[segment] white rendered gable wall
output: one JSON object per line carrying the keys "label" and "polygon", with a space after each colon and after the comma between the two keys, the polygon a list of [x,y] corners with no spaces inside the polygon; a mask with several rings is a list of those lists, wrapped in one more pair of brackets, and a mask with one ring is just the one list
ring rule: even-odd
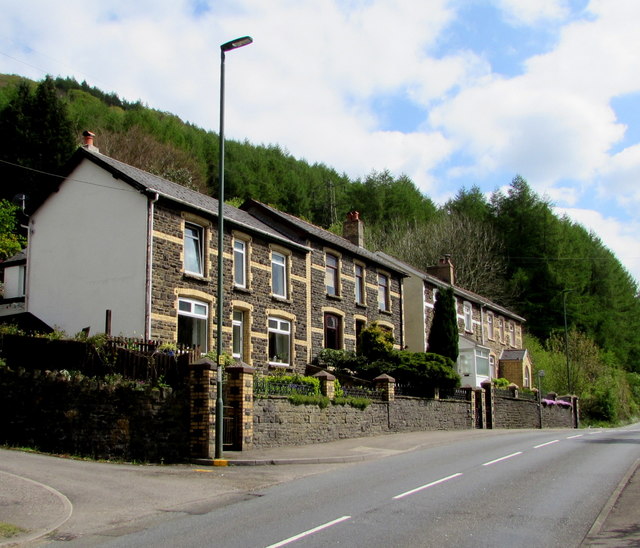
{"label": "white rendered gable wall", "polygon": [[56,193],[52,194],[31,218],[28,251],[27,310],[48,324],[62,329],[71,336],[86,327],[90,327],[93,334],[105,331],[105,316],[107,308],[112,311],[112,335],[142,336],[144,332],[147,211],[147,199],[133,188],[87,160],[83,160]]}

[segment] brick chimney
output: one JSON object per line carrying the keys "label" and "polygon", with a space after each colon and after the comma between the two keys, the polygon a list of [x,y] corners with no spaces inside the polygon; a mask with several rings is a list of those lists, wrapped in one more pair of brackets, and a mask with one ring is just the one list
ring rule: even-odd
{"label": "brick chimney", "polygon": [[451,261],[451,255],[447,254],[445,256],[440,258],[438,264],[434,266],[427,267],[427,273],[434,276],[447,283],[453,286],[455,282],[454,271],[454,267]]}
{"label": "brick chimney", "polygon": [[346,219],[343,224],[343,237],[358,247],[364,247],[364,222],[359,218],[360,213],[356,211],[352,211],[347,214]]}
{"label": "brick chimney", "polygon": [[95,134],[87,130],[85,130],[82,135],[83,135],[83,148],[95,152],[99,152],[98,148],[94,146],[94,140]]}

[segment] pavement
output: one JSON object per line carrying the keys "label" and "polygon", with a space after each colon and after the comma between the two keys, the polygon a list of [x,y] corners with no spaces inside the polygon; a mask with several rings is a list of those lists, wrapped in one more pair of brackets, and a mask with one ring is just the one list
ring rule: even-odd
{"label": "pavement", "polygon": [[[77,501],[75,508],[67,497],[54,487],[64,465],[69,470],[69,459],[0,449],[1,464],[4,471],[0,470],[0,547],[53,545],[57,542],[65,542],[65,546],[89,546],[99,544],[99,540],[149,526],[154,520],[167,519],[166,512],[187,513],[205,513],[220,505],[250,496],[251,490],[302,476],[327,471],[327,466],[381,458],[413,450],[448,444],[464,438],[505,434],[510,431],[477,430],[450,432],[419,432],[385,435],[304,446],[272,448],[239,452],[225,452],[226,467],[211,466],[211,461],[196,462],[191,465],[157,466],[115,465],[122,482],[121,488],[112,489],[117,495],[111,499],[103,488],[103,498],[87,492],[87,477],[97,477],[98,467],[114,467],[112,464],[74,461],[73,474],[78,476],[78,491],[74,492],[72,482],[68,483],[69,496]],[[581,546],[617,547],[640,546],[640,458],[625,475],[596,520]],[[10,471],[27,460],[33,465],[31,475],[47,481],[40,482]],[[134,477],[137,482],[141,500],[135,500],[135,488],[125,503],[122,499],[124,490]],[[160,499],[167,505],[167,479],[176,478],[171,491],[171,505],[158,512]],[[6,539],[2,537],[2,524],[10,524],[21,529],[18,534]],[[81,505],[80,488],[86,499],[102,499],[90,504],[87,500]],[[126,520],[118,505],[129,510]],[[162,483],[162,489],[154,490],[155,481]],[[130,511],[133,507],[140,515],[131,517]]]}

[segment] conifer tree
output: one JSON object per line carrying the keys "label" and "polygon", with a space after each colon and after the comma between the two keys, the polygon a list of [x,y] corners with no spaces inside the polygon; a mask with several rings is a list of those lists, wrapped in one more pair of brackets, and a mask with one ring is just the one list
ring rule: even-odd
{"label": "conifer tree", "polygon": [[453,289],[449,287],[438,291],[434,308],[434,315],[428,339],[428,352],[437,354],[447,357],[456,362],[459,353],[457,316],[455,308],[455,301]]}
{"label": "conifer tree", "polygon": [[57,180],[45,174],[56,173],[71,155],[75,144],[71,123],[67,114],[65,103],[59,98],[51,78],[47,77],[37,87],[34,92],[28,83],[23,82],[19,85],[15,96],[0,113],[0,160],[4,160],[0,165],[0,198],[11,200],[18,194],[27,194],[27,204],[31,209],[45,196]]}

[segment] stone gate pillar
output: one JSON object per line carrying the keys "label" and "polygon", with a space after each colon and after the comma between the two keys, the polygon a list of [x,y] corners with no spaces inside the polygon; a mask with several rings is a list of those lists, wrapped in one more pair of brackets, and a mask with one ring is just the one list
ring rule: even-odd
{"label": "stone gate pillar", "polygon": [[205,358],[189,365],[190,409],[190,458],[205,459],[212,458],[215,444],[215,413],[216,391],[216,364],[210,360]]}
{"label": "stone gate pillar", "polygon": [[226,367],[228,381],[227,400],[226,405],[232,409],[233,420],[229,423],[233,424],[234,432],[232,432],[233,442],[233,449],[242,451],[251,448],[253,444],[254,399],[253,388],[253,383],[255,368],[244,364],[239,363]]}

